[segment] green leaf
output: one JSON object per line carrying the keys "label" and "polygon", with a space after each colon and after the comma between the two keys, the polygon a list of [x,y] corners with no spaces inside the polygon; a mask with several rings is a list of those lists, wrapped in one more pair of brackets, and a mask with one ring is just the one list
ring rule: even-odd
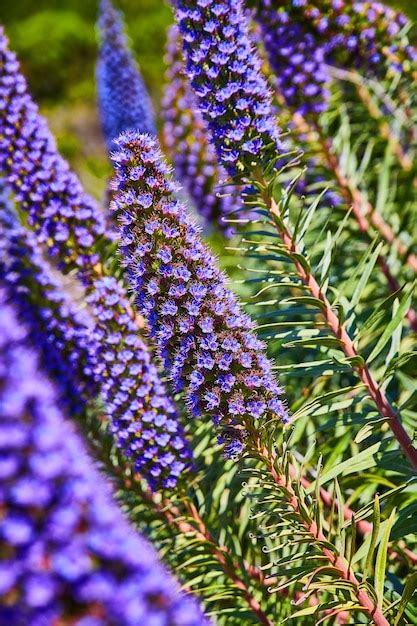
{"label": "green leaf", "polygon": [[373,432],[375,426],[382,423],[387,420],[384,418],[373,419],[368,421],[358,432],[354,439],[355,443],[360,443],[367,439]]}
{"label": "green leaf", "polygon": [[341,463],[324,473],[320,478],[320,485],[323,485],[341,474],[346,475],[353,473],[362,471],[376,465],[376,461],[374,457],[381,447],[382,443],[378,442]]}
{"label": "green leaf", "polygon": [[370,539],[369,547],[368,552],[366,558],[365,565],[363,573],[363,578],[366,579],[368,574],[371,570],[372,565],[373,561],[376,544],[378,537],[380,525],[380,508],[378,495],[376,494],[374,498],[374,509],[372,531]]}
{"label": "green leaf", "polygon": [[311,615],[314,615],[319,609],[320,611],[320,606],[318,605],[312,605],[314,606],[309,606],[296,612],[291,614],[289,617],[284,620],[285,622],[299,617],[303,617]]}
{"label": "green leaf", "polygon": [[305,218],[298,223],[294,231],[293,236],[296,242],[299,243],[303,238],[308,229],[321,200],[326,192],[324,189],[321,194],[316,197],[309,207],[304,213],[300,212]]}
{"label": "green leaf", "polygon": [[369,364],[377,357],[388,342],[397,328],[404,320],[406,312],[409,308],[414,287],[414,282],[404,294],[399,304],[397,311],[383,333],[374,349],[369,356],[367,360]]}
{"label": "green leaf", "polygon": [[396,510],[394,508],[389,518],[385,529],[382,535],[376,559],[375,568],[374,584],[377,598],[378,606],[382,608],[384,595],[384,586],[388,549],[388,544],[392,526],[394,522]]}
{"label": "green leaf", "polygon": [[368,319],[361,324],[360,335],[362,337],[366,337],[371,331],[375,329],[384,318],[387,311],[391,308],[394,301],[401,293],[403,290],[402,288],[391,294],[381,302],[377,306],[373,312],[368,318]]}
{"label": "green leaf", "polygon": [[349,310],[353,310],[359,302],[373,270],[381,250],[383,244],[381,243],[373,249],[373,246],[370,247],[361,260],[354,274],[355,283],[358,276],[359,278],[350,302]]}
{"label": "green leaf", "polygon": [[398,625],[406,607],[412,596],[414,592],[417,588],[417,571],[409,576],[404,587],[403,593],[400,601],[398,605],[395,609],[395,615],[393,623],[393,626],[397,626]]}
{"label": "green leaf", "polygon": [[285,303],[289,303],[293,302],[298,304],[309,305],[316,308],[323,310],[326,306],[322,300],[309,296],[302,296],[300,297],[292,297],[286,298]]}

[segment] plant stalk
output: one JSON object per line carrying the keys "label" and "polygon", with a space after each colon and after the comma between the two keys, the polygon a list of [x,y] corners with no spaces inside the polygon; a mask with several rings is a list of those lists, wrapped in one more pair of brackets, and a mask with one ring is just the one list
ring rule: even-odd
{"label": "plant stalk", "polygon": [[[354,368],[376,406],[382,417],[386,418],[389,425],[401,448],[413,467],[417,470],[417,449],[413,447],[413,442],[402,424],[398,414],[390,404],[384,392],[379,386],[369,369],[366,363],[359,365]],[[292,260],[303,283],[308,289],[313,297],[319,300],[323,305],[321,312],[328,327],[336,338],[340,340],[342,349],[346,357],[351,358],[359,356],[344,326],[333,311],[330,303],[312,274],[306,271],[301,263],[295,259]],[[272,197],[268,196],[265,200],[282,241],[290,254],[300,254],[300,250],[282,221],[279,207]]]}

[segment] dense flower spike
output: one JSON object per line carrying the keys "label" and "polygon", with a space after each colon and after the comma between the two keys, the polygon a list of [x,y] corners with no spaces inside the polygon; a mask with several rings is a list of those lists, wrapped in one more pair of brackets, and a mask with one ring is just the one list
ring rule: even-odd
{"label": "dense flower spike", "polygon": [[71,172],[67,163],[57,152],[56,145],[44,119],[40,115],[27,90],[27,84],[19,69],[19,64],[14,53],[9,52],[7,38],[0,27],[0,167],[20,206],[29,213],[29,223],[36,231],[39,239],[44,242],[52,256],[59,257],[61,266],[76,265],[82,271],[88,271],[97,261],[97,255],[94,248],[97,238],[105,232],[106,226],[104,216],[91,198],[85,194],[77,177]]}
{"label": "dense flower spike", "polygon": [[57,383],[61,398],[69,403],[69,412],[78,414],[87,399],[92,399],[100,393],[93,373],[97,357],[97,349],[91,336],[92,319],[74,304],[42,255],[33,234],[20,225],[11,207],[7,206],[5,199],[0,199],[0,275],[11,293],[19,313],[30,331],[31,339],[41,352],[43,362],[51,378]]}
{"label": "dense flower spike", "polygon": [[165,365],[177,390],[185,388],[191,415],[209,414],[220,428],[222,440],[227,442],[226,453],[232,456],[244,450],[246,438],[256,421],[279,418],[285,422],[288,416],[284,404],[279,398],[282,391],[272,376],[270,363],[263,353],[264,346],[253,333],[253,323],[241,310],[235,297],[226,286],[224,276],[217,267],[213,257],[201,241],[197,229],[191,222],[184,207],[171,194],[176,188],[169,175],[169,168],[163,160],[155,141],[147,135],[131,132],[123,135],[117,140],[120,150],[112,156],[117,174],[113,184],[115,195],[112,205],[122,223],[121,248],[140,310],[147,319]]}
{"label": "dense flower spike", "polygon": [[233,198],[233,189],[221,184],[227,177],[226,172],[219,166],[216,153],[208,135],[209,132],[198,108],[198,104],[184,71],[177,26],[172,26],[168,32],[166,59],[168,67],[166,73],[167,82],[162,103],[162,115],[164,122],[164,143],[174,164],[177,177],[185,187],[196,207],[207,223],[217,225],[226,234],[230,233],[231,229],[226,220],[227,216],[231,211],[239,208],[240,203],[236,194]]}
{"label": "dense flower spike", "polygon": [[328,93],[325,86],[329,79],[325,69],[325,63],[348,69],[358,68],[372,75],[380,75],[384,62],[388,61],[391,70],[400,73],[417,59],[416,50],[410,45],[405,45],[397,35],[406,23],[405,16],[379,2],[347,0],[321,0],[315,3],[304,0],[256,0],[255,4],[255,15],[261,26],[264,41],[271,65],[276,75],[278,88],[288,105],[305,114],[318,113],[325,109]]}
{"label": "dense flower spike", "polygon": [[96,74],[98,99],[102,126],[109,150],[114,149],[113,139],[125,130],[134,129],[156,135],[155,117],[151,100],[128,45],[123,29],[122,18],[112,5],[110,0],[101,0],[98,24],[100,39],[99,57]]}
{"label": "dense flower spike", "polygon": [[217,2],[206,0],[175,0],[176,13],[182,39],[187,73],[199,101],[199,107],[211,132],[220,161],[227,171],[233,175],[252,162],[255,156],[258,163],[267,162],[276,157],[280,146],[278,137],[279,133],[271,106],[271,95],[265,80],[260,71],[261,62],[251,43],[248,25],[243,9],[241,0],[221,0]]}
{"label": "dense flower spike", "polygon": [[[19,72],[16,57],[7,51],[7,40],[0,34],[0,62],[5,61],[0,68],[1,93],[5,93],[6,108],[0,110],[0,124],[4,122],[5,134],[0,136],[0,159],[21,208],[27,211],[40,241],[46,245],[49,253],[65,270],[74,269],[87,286],[87,292],[96,315],[96,330],[90,339],[100,338],[100,353],[94,373],[100,385],[100,390],[110,408],[108,412],[117,444],[147,479],[153,488],[171,487],[175,484],[182,469],[189,465],[190,452],[179,423],[174,427],[173,420],[178,418],[150,361],[150,352],[137,336],[138,331],[126,294],[111,277],[107,279],[97,274],[95,264],[99,260],[98,255],[89,253],[99,242],[99,236],[104,229],[104,222],[98,208],[85,194],[78,180],[58,153],[45,121],[41,117],[26,90],[26,82]],[[18,114],[11,116],[9,112],[17,110]],[[146,446],[146,455],[141,453]]]}
{"label": "dense flower spike", "polygon": [[174,406],[168,398],[146,347],[138,336],[136,326],[126,311],[128,305],[124,300],[124,292],[114,278],[98,279],[87,301],[90,306],[90,315],[76,308],[43,258],[32,233],[25,230],[5,207],[0,208],[0,272],[18,307],[19,313],[28,325],[33,343],[41,350],[46,369],[59,388],[61,397],[70,403],[71,413],[79,413],[86,400],[92,400],[101,394],[105,403],[105,411],[109,418],[109,429],[125,457],[134,462],[134,468],[146,478],[152,489],[175,487],[179,477],[190,463],[191,453]]}
{"label": "dense flower spike", "polygon": [[180,593],[178,586],[161,564],[152,548],[127,522],[113,501],[107,486],[86,454],[82,441],[58,409],[53,388],[40,372],[35,355],[28,347],[24,328],[19,325],[13,309],[5,303],[4,291],[0,291],[0,450],[1,463],[0,494],[2,505],[2,521],[0,531],[0,547],[3,558],[0,569],[0,623],[21,626],[49,626],[66,623],[89,626],[155,624],[170,626],[204,626],[207,622],[194,600]]}
{"label": "dense flower spike", "polygon": [[261,21],[264,44],[276,78],[277,89],[287,105],[304,115],[311,113],[318,114],[326,109],[329,92],[327,85],[329,81],[329,77],[324,65],[325,55],[324,47],[318,43],[315,33],[305,32],[301,24],[292,21],[287,12],[267,11],[259,11],[259,21]]}
{"label": "dense flower spike", "polygon": [[178,478],[190,464],[191,452],[174,406],[167,396],[149,352],[137,333],[137,326],[127,312],[128,307],[123,290],[112,276],[95,281],[95,288],[86,299],[97,322],[93,335],[98,347],[98,357],[95,372],[101,384],[101,388],[110,422],[110,429],[118,446],[127,458],[133,461],[136,469],[147,479],[152,489],[172,488],[176,485]]}

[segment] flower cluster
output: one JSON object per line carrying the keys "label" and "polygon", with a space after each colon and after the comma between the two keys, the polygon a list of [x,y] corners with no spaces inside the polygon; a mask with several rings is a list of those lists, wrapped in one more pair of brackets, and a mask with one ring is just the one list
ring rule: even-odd
{"label": "flower cluster", "polygon": [[176,485],[178,478],[190,464],[191,452],[174,406],[167,396],[149,351],[138,335],[136,325],[127,311],[129,306],[125,299],[124,291],[113,277],[106,277],[96,281],[87,301],[97,322],[94,332],[94,340],[98,347],[95,374],[100,382],[101,391],[110,420],[109,427],[117,445],[126,457],[134,462],[134,467],[146,478],[152,489],[172,488]]}
{"label": "flower cluster", "polygon": [[327,85],[329,81],[329,77],[324,65],[325,53],[323,46],[319,44],[314,33],[306,32],[301,24],[292,20],[287,11],[274,11],[269,8],[259,8],[257,16],[261,27],[263,40],[276,80],[277,90],[287,105],[304,115],[320,113],[326,109],[329,92]]}
{"label": "flower cluster", "polygon": [[[98,256],[90,253],[105,226],[98,208],[91,205],[78,180],[58,153],[50,133],[26,91],[26,83],[18,71],[17,60],[7,51],[5,37],[0,37],[0,58],[3,49],[8,62],[0,70],[0,81],[5,84],[11,99],[7,100],[5,133],[0,139],[0,157],[20,207],[27,211],[39,241],[47,246],[48,251],[59,263],[64,260],[65,270],[76,268],[78,277],[84,280],[96,318],[95,332],[91,331],[88,339],[92,342],[95,335],[103,347],[93,372],[100,386],[100,390],[109,406],[107,410],[118,445],[148,480],[153,488],[172,487],[183,469],[189,464],[190,451],[178,422],[175,428],[172,422],[178,418],[150,361],[150,352],[137,335],[138,331],[125,291],[112,279],[104,279],[96,273],[94,263],[98,262]],[[13,108],[20,112],[16,118],[7,115]],[[27,114],[30,118],[30,125],[19,124]],[[22,161],[30,173],[23,177]],[[114,337],[120,337],[115,346]],[[45,140],[42,144],[40,134]]]}
{"label": "flower cluster", "polygon": [[[309,27],[314,29],[325,43],[331,61],[337,63],[341,62],[345,65],[348,61],[355,66],[365,67],[378,74],[378,67],[387,56],[393,70],[402,72],[409,61],[416,61],[416,51],[414,47],[407,44],[403,48],[403,43],[397,37],[407,22],[407,17],[384,4],[373,0],[322,0],[318,3],[305,0],[292,1],[291,6],[294,16],[302,14]],[[282,1],[278,0],[278,4],[283,5]]]}
{"label": "flower cluster", "polygon": [[29,213],[29,223],[35,230],[40,241],[44,243],[51,255],[59,258],[62,267],[75,266],[86,272],[97,262],[96,241],[106,230],[105,218],[91,198],[85,194],[77,177],[71,172],[67,163],[57,152],[55,141],[28,92],[26,82],[19,70],[19,64],[14,53],[9,51],[7,38],[0,27],[0,168],[13,191],[20,207]]}
{"label": "flower cluster", "polygon": [[13,309],[6,303],[4,291],[0,291],[0,458],[0,497],[2,504],[2,521],[0,529],[0,547],[2,558],[0,569],[0,623],[17,625],[48,626],[55,624],[76,624],[83,626],[158,624],[169,626],[203,626],[208,624],[195,601],[181,593],[176,583],[161,564],[152,548],[127,522],[114,502],[106,484],[85,452],[82,441],[62,415],[57,405],[54,390],[39,369],[35,353],[28,347],[24,329],[18,322]]}
{"label": "flower cluster", "polygon": [[225,218],[230,212],[239,208],[240,204],[238,197],[233,197],[233,188],[220,183],[228,177],[226,173],[218,163],[217,156],[210,140],[209,132],[198,108],[198,104],[184,71],[177,26],[172,26],[168,32],[168,37],[166,59],[168,66],[166,73],[167,82],[162,103],[162,115],[164,122],[164,144],[174,164],[177,177],[184,186],[199,212],[208,224],[216,225],[227,235],[232,231]]}
{"label": "flower cluster", "polygon": [[9,290],[18,309],[19,314],[25,321],[30,332],[32,342],[39,348],[43,362],[51,378],[56,382],[62,399],[69,403],[68,410],[74,414],[79,414],[87,398],[93,398],[100,393],[93,373],[96,357],[96,347],[91,337],[91,318],[75,306],[58,279],[53,273],[49,264],[43,257],[33,234],[20,225],[11,208],[0,198],[0,272],[2,279]]}
{"label": "flower cluster", "polygon": [[258,0],[254,3],[256,17],[260,24],[270,63],[276,75],[278,89],[288,105],[305,114],[312,113],[316,114],[326,109],[328,93],[325,85],[329,78],[325,69],[325,64],[331,64],[344,68],[357,68],[378,76],[386,60],[393,71],[400,73],[417,59],[416,49],[409,45],[403,45],[398,35],[406,20],[405,16],[379,2],[347,0],[321,0],[317,3],[306,0]]}
{"label": "flower cluster", "polygon": [[114,148],[113,139],[125,130],[134,129],[156,135],[155,117],[152,104],[144,83],[128,45],[123,29],[122,19],[109,0],[101,0],[98,24],[100,39],[99,57],[96,72],[98,101],[102,126],[109,150]]}
{"label": "flower cluster", "polygon": [[21,226],[3,206],[0,212],[0,270],[5,283],[13,293],[20,314],[29,326],[33,343],[40,348],[47,372],[58,386],[62,398],[69,403],[71,413],[79,413],[87,399],[91,400],[101,394],[105,403],[105,411],[109,418],[109,430],[124,455],[147,480],[152,489],[173,488],[179,477],[190,464],[191,453],[173,403],[168,399],[148,350],[137,334],[137,327],[128,313],[123,291],[114,278],[98,279],[87,301],[90,306],[90,315],[76,307],[43,257],[32,234]]}
{"label": "flower cluster", "polygon": [[115,193],[112,207],[121,222],[121,249],[132,287],[137,296],[138,307],[145,317],[176,391],[185,390],[191,415],[209,414],[220,428],[222,440],[227,441],[226,454],[232,456],[243,451],[246,438],[258,420],[280,419],[287,421],[287,411],[279,397],[282,391],[271,374],[271,365],[264,353],[264,346],[255,336],[251,320],[242,311],[235,297],[225,284],[225,277],[217,267],[213,257],[201,241],[198,230],[191,222],[184,207],[172,196],[176,188],[169,175],[169,168],[163,160],[155,141],[147,135],[130,132],[122,135],[117,141],[120,149],[113,156],[116,175],[113,185]]}
{"label": "flower cluster", "polygon": [[230,174],[234,175],[252,163],[255,157],[258,163],[268,163],[275,158],[280,149],[279,134],[271,104],[271,95],[266,82],[260,71],[261,62],[254,49],[249,36],[249,28],[243,9],[241,0],[221,0],[214,2],[207,0],[175,0],[176,14],[182,39],[187,73],[199,101],[199,107],[211,133],[220,162]]}

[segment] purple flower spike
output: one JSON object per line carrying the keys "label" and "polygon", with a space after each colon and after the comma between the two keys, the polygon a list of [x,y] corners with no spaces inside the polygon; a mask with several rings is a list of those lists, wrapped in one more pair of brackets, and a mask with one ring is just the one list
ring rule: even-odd
{"label": "purple flower spike", "polygon": [[0,27],[0,168],[4,175],[7,183],[13,191],[17,202],[28,214],[29,225],[34,228],[40,241],[44,243],[50,255],[58,258],[62,268],[77,267],[80,273],[88,275],[99,258],[95,249],[97,241],[107,230],[104,215],[90,197],[86,195],[78,179],[57,151],[56,145],[44,119],[39,114],[38,109],[28,93],[26,81],[22,75],[15,54],[9,51],[7,38]]}
{"label": "purple flower spike", "polygon": [[241,0],[223,0],[212,2],[205,0],[175,0],[177,20],[182,38],[187,75],[198,98],[200,110],[210,130],[220,162],[230,174],[235,175],[253,162],[265,165],[278,156],[280,150],[279,133],[271,103],[271,93],[260,71],[261,61],[254,49],[249,36],[249,30]]}
{"label": "purple flower spike", "polygon": [[258,0],[253,2],[255,15],[260,25],[270,64],[276,75],[277,86],[287,105],[304,114],[318,114],[327,108],[328,96],[326,85],[329,79],[325,68],[326,64],[350,70],[355,68],[377,77],[384,76],[388,67],[391,72],[402,73],[417,61],[416,48],[403,41],[399,34],[406,22],[405,16],[379,2],[343,0],[328,0],[299,2],[283,0]]}
{"label": "purple flower spike", "polygon": [[114,149],[113,139],[125,130],[134,129],[156,135],[155,117],[151,100],[129,47],[124,31],[121,15],[116,11],[109,0],[101,0],[98,24],[100,39],[99,57],[96,74],[99,107],[102,126],[109,150]]}
{"label": "purple flower spike", "polygon": [[[209,414],[220,428],[222,438],[242,443],[226,447],[234,454],[243,449],[248,435],[256,420],[281,419],[284,423],[288,418],[287,410],[278,399],[282,392],[272,375],[270,363],[264,354],[264,345],[255,336],[251,320],[241,310],[236,298],[226,286],[225,277],[217,267],[213,257],[200,239],[198,230],[191,222],[183,205],[171,194],[176,188],[155,141],[151,137],[129,131],[118,138],[119,151],[113,155],[116,175],[113,185],[115,193],[111,208],[115,211],[121,222],[121,249],[132,287],[137,297],[138,307],[147,320],[153,337],[175,388],[185,390],[189,409],[192,415]],[[140,201],[143,193],[152,196],[152,205],[145,209]],[[141,178],[136,175],[137,170],[142,172]]]}
{"label": "purple flower spike", "polygon": [[[179,422],[174,428],[173,420],[178,418],[150,361],[150,353],[138,336],[138,329],[126,294],[113,278],[105,278],[95,270],[100,256],[91,251],[103,244],[104,221],[98,208],[84,192],[79,181],[57,151],[52,136],[27,91],[26,84],[14,55],[8,51],[6,38],[0,30],[0,92],[6,107],[0,107],[0,126],[5,129],[0,135],[0,167],[4,168],[9,183],[21,208],[25,210],[40,242],[65,271],[76,269],[77,277],[85,283],[90,303],[96,317],[95,332],[91,331],[91,342],[95,336],[103,348],[94,371],[106,402],[106,408],[117,443],[124,453],[145,476],[153,489],[173,486],[184,468],[189,466],[190,451]],[[109,347],[116,333],[121,338],[113,347]],[[146,454],[142,453],[143,445],[147,446]],[[141,436],[146,432],[146,443]]]}
{"label": "purple flower spike", "polygon": [[198,108],[198,104],[184,71],[178,29],[173,25],[168,32],[166,59],[168,66],[166,74],[167,80],[162,106],[162,114],[164,121],[164,143],[175,166],[175,173],[188,192],[197,209],[208,224],[217,225],[226,236],[232,234],[232,228],[227,222],[227,215],[240,207],[241,201],[233,187],[222,184],[227,178],[227,173],[218,163],[217,155],[209,137],[209,131]]}
{"label": "purple flower spike", "polygon": [[178,585],[161,563],[149,543],[134,531],[113,501],[107,485],[87,455],[82,441],[71,425],[63,417],[57,404],[53,387],[41,373],[35,354],[27,345],[26,331],[18,322],[15,312],[5,301],[5,292],[0,289],[0,497],[2,505],[2,522],[0,528],[0,548],[2,555],[0,583],[0,623],[18,626],[52,626],[59,623],[132,626],[140,624],[168,624],[172,626],[209,626],[195,600],[180,592]]}
{"label": "purple flower spike", "polygon": [[117,445],[128,459],[134,463],[134,469],[145,477],[153,490],[175,487],[179,478],[191,464],[191,452],[174,405],[168,397],[151,358],[150,353],[138,335],[136,324],[126,312],[129,307],[124,291],[112,276],[95,281],[93,292],[86,299],[97,322],[93,332],[97,353],[95,374],[100,383],[101,391],[110,422],[109,427]]}
{"label": "purple flower spike", "polygon": [[313,114],[318,114],[326,110],[330,93],[327,87],[330,79],[325,68],[325,51],[313,33],[306,32],[302,25],[292,20],[285,11],[277,11],[260,7],[257,13],[257,18],[260,22],[263,39],[269,60],[276,77],[277,89],[287,105],[304,115]]}
{"label": "purple flower spike", "polygon": [[38,248],[34,235],[19,224],[16,216],[4,197],[0,199],[0,274],[14,301],[20,316],[25,322],[29,330],[32,343],[37,346],[41,354],[43,363],[49,375],[56,383],[62,399],[70,404],[65,408],[75,415],[85,408],[86,399],[94,399],[99,393],[99,388],[93,372],[97,356],[97,347],[91,337],[91,328],[94,322],[87,314],[76,307]]}

